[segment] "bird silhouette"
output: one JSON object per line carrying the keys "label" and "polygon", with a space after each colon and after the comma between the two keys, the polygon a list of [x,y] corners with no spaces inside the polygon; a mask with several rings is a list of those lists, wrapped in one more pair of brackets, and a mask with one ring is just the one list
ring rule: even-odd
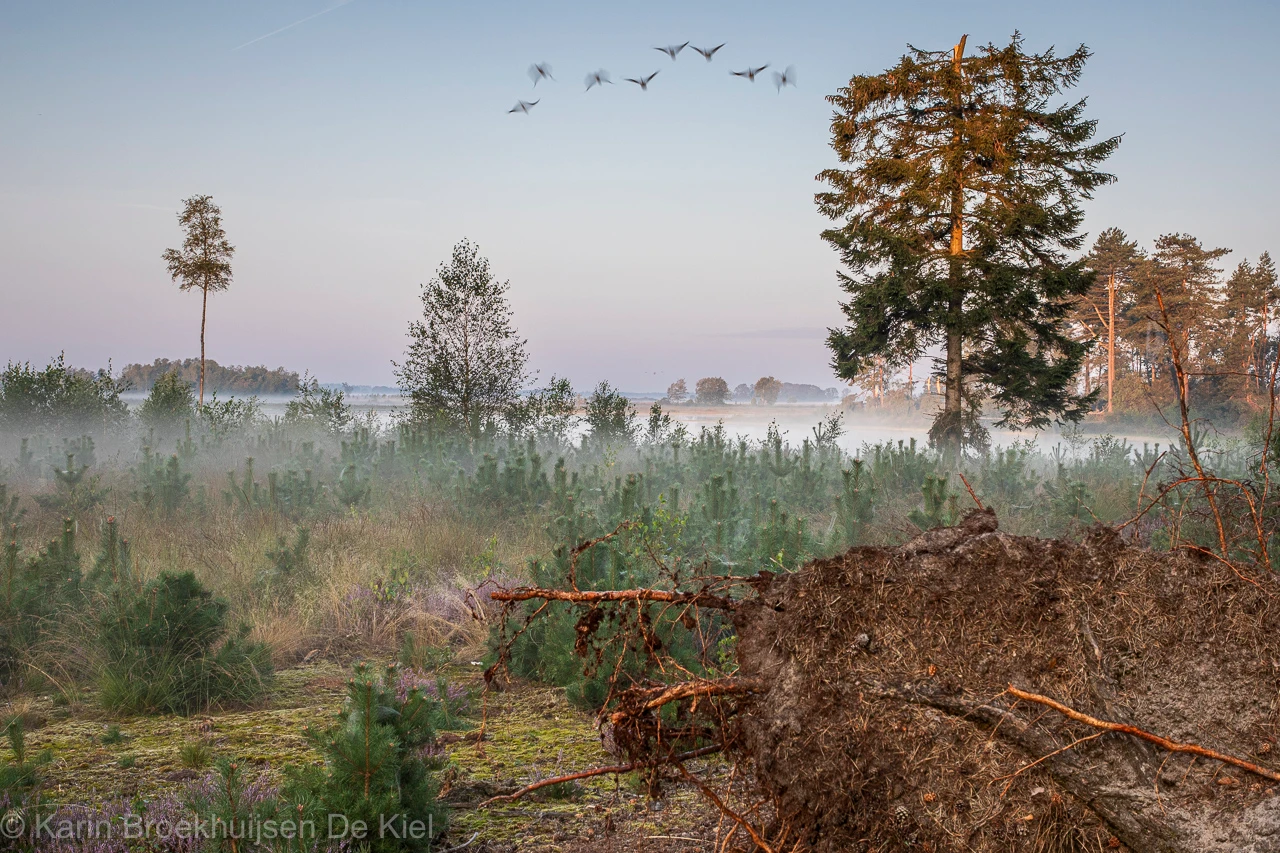
{"label": "bird silhouette", "polygon": [[711,62],[714,55],[720,49],[726,45],[723,43],[715,47],[708,49],[699,48],[695,46],[693,50],[704,57],[707,62]]}
{"label": "bird silhouette", "polygon": [[527,73],[532,80],[535,88],[540,79],[545,78],[555,80],[551,73],[552,69],[550,65],[545,63],[536,63],[530,66]]}
{"label": "bird silhouette", "polygon": [[601,69],[597,71],[587,74],[585,79],[586,91],[589,91],[592,87],[606,83],[613,84],[607,71]]}
{"label": "bird silhouette", "polygon": [[634,78],[624,78],[625,81],[634,83],[640,86],[642,91],[647,91],[647,86],[660,71],[656,71],[647,77],[638,79]]}
{"label": "bird silhouette", "polygon": [[730,73],[734,76],[742,77],[754,82],[756,76],[770,66],[767,62],[766,64],[759,67],[753,68],[749,67],[743,71],[731,71]]}
{"label": "bird silhouette", "polygon": [[654,49],[665,53],[674,61],[679,53],[690,43],[687,40],[684,44],[678,45],[670,45],[666,47],[656,47]]}
{"label": "bird silhouette", "polygon": [[516,106],[509,110],[508,113],[521,113],[528,114],[532,107],[539,103],[540,99],[530,102],[519,100],[516,105]]}
{"label": "bird silhouette", "polygon": [[779,94],[782,87],[789,85],[796,86],[796,71],[794,65],[790,65],[782,73],[775,71],[772,76]]}

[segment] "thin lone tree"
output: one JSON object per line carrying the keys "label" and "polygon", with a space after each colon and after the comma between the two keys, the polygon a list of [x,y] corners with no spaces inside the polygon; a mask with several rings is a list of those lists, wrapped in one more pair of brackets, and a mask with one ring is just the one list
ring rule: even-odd
{"label": "thin lone tree", "polygon": [[964,57],[966,36],[950,51],[910,50],[894,68],[876,76],[856,76],[833,96],[832,145],[844,167],[825,170],[817,177],[832,188],[815,196],[820,212],[840,224],[822,234],[842,255],[847,327],[831,331],[828,341],[838,376],[851,381],[881,357],[891,369],[903,367],[936,346],[942,353],[937,368],[945,383],[944,404],[929,433],[935,443],[952,451],[986,441],[977,417],[982,398],[990,394],[1004,413],[1000,425],[1043,427],[1052,419],[1079,420],[1092,400],[1072,392],[1088,345],[1071,339],[1066,319],[1072,301],[1089,289],[1094,277],[1081,261],[1067,260],[1083,243],[1081,202],[1114,177],[1095,168],[1117,148],[1119,136],[1093,143],[1097,123],[1084,117],[1085,100],[1053,107],[1049,102],[1076,83],[1090,52],[1083,46],[1068,56],[1026,54],[1017,32],[1006,47],[987,45],[974,57]]}
{"label": "thin lone tree", "polygon": [[227,290],[232,280],[231,260],[235,250],[226,237],[221,220],[221,211],[209,195],[196,195],[185,200],[177,221],[186,233],[181,249],[167,249],[163,255],[173,282],[178,282],[181,290],[199,289],[202,293],[202,306],[200,342],[199,405],[203,407],[205,375],[205,339],[208,297],[211,292]]}
{"label": "thin lone tree", "polygon": [[451,425],[474,437],[494,422],[511,414],[519,401],[520,392],[528,379],[525,341],[519,337],[512,321],[513,313],[506,296],[510,284],[493,278],[488,260],[480,255],[478,247],[464,239],[454,246],[450,261],[439,266],[436,277],[421,288],[422,318],[409,322],[409,343],[404,363],[392,363],[414,420]]}

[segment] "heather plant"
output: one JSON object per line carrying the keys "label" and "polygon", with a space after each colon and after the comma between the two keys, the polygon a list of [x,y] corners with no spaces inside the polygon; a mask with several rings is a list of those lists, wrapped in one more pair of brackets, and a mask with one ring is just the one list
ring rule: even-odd
{"label": "heather plant", "polygon": [[215,762],[213,771],[197,783],[188,787],[181,800],[186,811],[204,821],[212,828],[207,839],[203,839],[201,852],[226,851],[237,853],[254,849],[271,849],[269,845],[255,845],[252,838],[247,838],[243,827],[263,826],[265,822],[293,816],[284,814],[276,787],[263,778],[250,776],[246,771],[246,762],[223,757]]}

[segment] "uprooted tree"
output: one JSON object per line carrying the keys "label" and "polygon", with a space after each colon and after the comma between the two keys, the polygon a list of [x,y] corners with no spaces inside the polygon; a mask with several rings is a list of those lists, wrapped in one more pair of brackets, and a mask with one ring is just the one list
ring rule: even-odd
{"label": "uprooted tree", "polygon": [[[587,667],[609,673],[611,690],[600,711],[602,735],[622,754],[622,764],[574,775],[639,770],[654,784],[681,778],[699,787],[725,817],[721,849],[844,851],[848,850],[1035,851],[1122,849],[1155,853],[1280,850],[1280,763],[1270,760],[1278,727],[1276,641],[1280,620],[1274,581],[1246,574],[1226,561],[1186,554],[1154,554],[1129,546],[1110,528],[1098,527],[1080,544],[1005,535],[990,511],[974,511],[957,527],[932,530],[897,548],[860,547],[789,574],[737,578],[684,568],[646,589],[579,590],[571,574],[560,587],[498,590],[516,634],[553,605],[577,608],[577,649]],[[708,655],[703,667],[673,666],[653,626],[674,621],[684,626]],[[720,751],[756,793],[715,789],[685,765]],[[736,637],[735,667],[708,659],[726,631]]]}

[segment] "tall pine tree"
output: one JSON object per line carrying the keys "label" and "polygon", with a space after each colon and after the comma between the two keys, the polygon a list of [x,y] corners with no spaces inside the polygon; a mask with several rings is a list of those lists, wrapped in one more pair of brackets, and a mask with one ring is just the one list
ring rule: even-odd
{"label": "tall pine tree", "polygon": [[1113,227],[1101,231],[1085,259],[1088,267],[1095,273],[1094,283],[1074,305],[1071,318],[1083,328],[1088,338],[1099,343],[1104,358],[1102,362],[1106,383],[1107,413],[1113,410],[1114,384],[1118,374],[1123,368],[1118,351],[1123,344],[1121,326],[1126,308],[1131,302],[1132,283],[1145,258],[1137,243],[1130,240],[1121,229]]}
{"label": "tall pine tree", "polygon": [[1095,143],[1096,122],[1084,118],[1085,101],[1053,107],[1049,102],[1077,82],[1090,52],[1083,46],[1068,56],[1026,53],[1017,32],[1006,47],[987,45],[975,57],[964,57],[965,38],[951,51],[910,50],[894,68],[876,76],[856,76],[833,96],[832,145],[845,168],[827,169],[818,176],[832,188],[815,196],[821,213],[840,223],[822,235],[839,250],[848,273],[841,273],[848,327],[830,332],[834,368],[842,378],[853,379],[878,356],[898,368],[940,345],[939,369],[945,380],[945,403],[930,432],[934,442],[951,449],[985,440],[976,416],[979,400],[990,393],[1003,412],[1002,425],[1042,427],[1054,419],[1080,419],[1091,402],[1072,390],[1088,345],[1072,339],[1065,320],[1072,300],[1089,290],[1094,274],[1067,256],[1082,246],[1080,202],[1114,177],[1096,169],[1120,144],[1117,136]]}

